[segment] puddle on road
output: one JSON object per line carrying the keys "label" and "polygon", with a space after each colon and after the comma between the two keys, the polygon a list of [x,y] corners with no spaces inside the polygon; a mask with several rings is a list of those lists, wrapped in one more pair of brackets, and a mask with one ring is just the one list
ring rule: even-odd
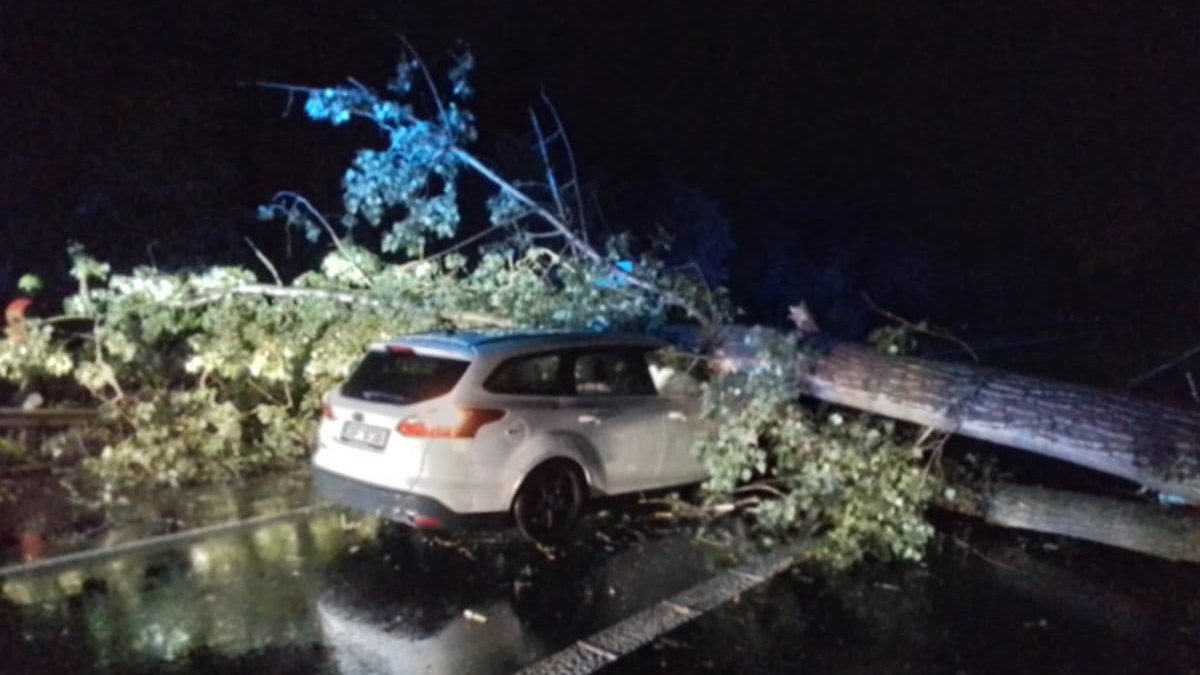
{"label": "puddle on road", "polygon": [[380,533],[375,521],[346,521],[343,512],[331,510],[308,518],[281,521],[164,550],[41,575],[13,576],[0,581],[0,672],[9,673],[263,673],[508,673],[713,574],[728,552],[680,532],[651,534],[616,519],[588,525],[572,545],[549,552],[508,536],[435,537],[389,528]]}

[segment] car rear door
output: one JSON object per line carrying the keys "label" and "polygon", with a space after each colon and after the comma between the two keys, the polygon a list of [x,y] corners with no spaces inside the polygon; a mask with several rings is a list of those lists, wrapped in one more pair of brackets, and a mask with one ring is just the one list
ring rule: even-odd
{"label": "car rear door", "polygon": [[563,410],[564,424],[570,425],[595,448],[604,465],[608,491],[613,494],[653,488],[659,485],[666,438],[665,432],[669,403],[658,397],[642,352],[633,348],[608,348],[574,350],[569,364],[573,388],[573,401]]}

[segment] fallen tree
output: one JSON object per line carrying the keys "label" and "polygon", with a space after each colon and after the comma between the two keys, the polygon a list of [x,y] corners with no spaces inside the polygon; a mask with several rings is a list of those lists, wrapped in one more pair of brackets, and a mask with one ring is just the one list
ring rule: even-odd
{"label": "fallen tree", "polygon": [[[1200,413],[1082,386],[1010,373],[973,364],[943,362],[887,355],[865,346],[834,341],[816,330],[816,324],[801,305],[793,308],[792,319],[797,323],[798,346],[791,369],[795,392],[827,402],[918,425],[937,432],[960,435],[1031,452],[1125,479],[1151,490],[1200,503]],[[1135,501],[1002,483],[983,487],[955,484],[938,503],[948,509],[980,518],[991,524],[1082,539],[1179,561],[1200,562],[1200,518],[1189,510],[1172,513]],[[771,366],[767,346],[782,338],[779,332],[728,326],[715,337],[717,354],[725,369],[748,372]]]}
{"label": "fallen tree", "polygon": [[1075,538],[1148,554],[1174,561],[1200,562],[1200,515],[1189,509],[1166,509],[1147,503],[1011,483],[995,483],[976,490],[958,488],[936,502],[937,506],[956,513],[980,518],[989,524]]}
{"label": "fallen tree", "polygon": [[886,356],[864,346],[834,342],[815,335],[807,335],[795,371],[798,390],[821,400],[916,424],[942,432],[965,436],[1047,456],[1136,482],[1155,491],[1177,495],[1193,502],[1200,502],[1200,413],[1082,386],[1014,374],[970,364],[929,361],[915,358]]}
{"label": "fallen tree", "polygon": [[[452,52],[445,87],[411,52],[398,64],[395,78],[379,89],[352,80],[335,87],[265,85],[297,101],[312,120],[373,130],[375,141],[358,151],[342,178],[342,207],[339,219],[292,191],[278,192],[259,214],[298,227],[325,253],[313,267],[287,279],[263,252],[251,246],[273,282],[244,267],[222,266],[175,272],[146,266],[120,272],[76,246],[69,251],[79,290],[63,303],[66,320],[91,327],[71,341],[56,338],[57,318],[33,321],[20,344],[0,343],[0,379],[54,382],[99,406],[101,414],[89,433],[85,464],[108,490],[224,480],[304,461],[311,443],[312,413],[370,342],[405,333],[490,326],[655,333],[678,321],[705,327],[726,324],[731,313],[726,294],[689,270],[666,265],[655,245],[588,227],[589,215],[566,137],[552,105],[532,112],[532,149],[540,160],[532,174],[505,177],[468,149],[477,136],[469,109],[471,54]],[[920,559],[933,531],[924,514],[937,486],[907,434],[893,434],[893,424],[866,416],[816,416],[797,401],[786,363],[763,351],[774,367],[753,374],[710,378],[702,413],[713,433],[697,435],[697,453],[710,469],[710,501],[737,503],[764,540],[823,533],[817,558],[839,568],[864,559]],[[487,221],[459,214],[459,180],[471,181],[470,194],[491,194],[482,205]],[[698,366],[695,354],[664,354],[665,365],[688,371]]]}
{"label": "fallen tree", "polygon": [[[415,54],[399,64],[395,81],[376,91],[357,82],[326,88],[268,85],[302,100],[308,117],[335,125],[364,123],[379,133],[379,144],[359,151],[342,179],[344,216],[333,223],[302,196],[281,191],[261,215],[282,219],[332,248],[317,268],[284,282],[266,256],[259,256],[276,282],[268,285],[247,269],[220,267],[177,274],[144,267],[122,275],[76,248],[71,253],[79,290],[65,305],[67,317],[92,323],[90,334],[71,349],[53,339],[49,322],[32,324],[20,343],[0,348],[0,379],[71,378],[101,403],[108,434],[97,437],[96,472],[110,484],[183,483],[240,475],[304,458],[311,437],[311,411],[367,344],[394,334],[486,324],[585,330],[660,331],[668,321],[686,321],[709,330],[730,316],[724,295],[617,237],[591,242],[565,133],[542,134],[534,115],[535,144],[544,162],[541,180],[514,182],[501,176],[464,148],[476,138],[474,119],[465,108],[473,59],[464,52],[455,56],[445,98]],[[1054,456],[1136,480],[1150,487],[1200,500],[1194,444],[1200,425],[1193,416],[1119,405],[1098,392],[952,364],[893,358],[805,333],[797,356],[794,344],[743,345],[761,367],[743,377],[712,378],[705,415],[715,432],[697,444],[712,477],[709,487],[725,497],[753,493],[756,524],[771,536],[822,532],[829,560],[844,566],[864,557],[918,559],[932,531],[922,514],[938,485],[922,466],[921,447],[878,420],[815,416],[797,404],[797,392],[950,433],[961,433]],[[496,190],[486,203],[490,226],[435,253],[429,248],[460,236],[456,181],[464,173]],[[375,228],[369,250],[352,238],[363,225]],[[551,161],[550,147],[560,148],[565,160]],[[413,97],[423,82],[428,98]]]}

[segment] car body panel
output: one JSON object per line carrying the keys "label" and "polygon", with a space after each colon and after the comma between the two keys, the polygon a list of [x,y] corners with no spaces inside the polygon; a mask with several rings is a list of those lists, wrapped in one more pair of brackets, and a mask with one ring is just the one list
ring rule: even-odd
{"label": "car body panel", "polygon": [[[645,337],[549,331],[492,335],[480,333],[428,334],[402,337],[372,346],[349,380],[326,395],[324,416],[317,432],[314,466],[343,479],[373,486],[366,494],[396,493],[397,498],[383,501],[407,504],[427,498],[455,515],[507,512],[524,478],[539,465],[552,460],[568,460],[579,467],[591,496],[606,496],[665,488],[703,481],[707,475],[691,453],[694,421],[699,409],[697,397],[657,396],[643,354],[664,344]],[[482,411],[482,425],[465,433],[456,421]],[[586,380],[601,371],[613,388],[597,393]],[[437,387],[420,387],[422,372],[439,373]],[[413,521],[412,512],[397,518],[397,508],[379,509],[386,518]],[[400,378],[417,378],[392,390],[392,371]],[[417,438],[400,431],[422,434],[431,429],[453,431]],[[365,510],[361,496],[348,506]],[[458,363],[445,370],[439,360]],[[428,393],[438,394],[426,400],[415,400]],[[460,372],[456,382],[445,377]]]}
{"label": "car body panel", "polygon": [[658,483],[664,447],[666,411],[660,407],[661,401],[648,397],[626,397],[584,398],[574,409],[574,419],[563,419],[564,424],[574,424],[580,436],[588,439],[596,449],[602,464],[606,469],[602,491],[606,493],[620,493],[652,488]]}

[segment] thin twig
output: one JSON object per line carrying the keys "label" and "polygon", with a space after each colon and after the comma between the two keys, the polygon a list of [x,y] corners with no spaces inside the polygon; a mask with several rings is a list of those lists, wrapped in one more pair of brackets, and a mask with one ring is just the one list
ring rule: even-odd
{"label": "thin twig", "polygon": [[[457,159],[508,194],[561,234],[567,245],[585,257],[599,264],[605,264],[604,258],[575,232],[570,226],[509,182],[467,151],[456,145],[452,145],[449,150]],[[612,274],[633,286],[649,292],[660,294],[673,304],[683,309],[704,326],[711,326],[711,320],[704,312],[677,294],[658,287],[634,275],[615,267]]]}
{"label": "thin twig", "polygon": [[268,269],[278,286],[284,285],[280,276],[276,268],[269,259],[254,243],[249,237],[245,237],[244,239],[261,263]]}
{"label": "thin twig", "polygon": [[871,309],[889,319],[898,323],[911,330],[954,343],[962,347],[977,364],[980,359],[971,346],[951,333],[940,329],[923,327],[876,305],[867,293],[863,293],[863,298]]}
{"label": "thin twig", "polygon": [[1127,391],[1131,390],[1165,371],[1174,367],[1194,356],[1200,353],[1200,345],[1196,345],[1174,358],[1127,382],[1124,388]]}
{"label": "thin twig", "polygon": [[473,243],[478,240],[494,234],[495,228],[488,228],[448,247],[447,248],[419,259],[403,263],[400,267],[417,264],[422,262],[435,260],[440,257],[443,257]]}
{"label": "thin twig", "polygon": [[941,466],[940,461],[943,454],[944,448],[950,437],[950,434],[940,433],[935,429],[931,427],[925,427],[913,446],[914,451],[924,452],[925,448],[921,447],[932,437],[937,436],[930,448],[930,455],[923,468],[921,474],[921,480],[923,481],[927,479],[934,468]]}
{"label": "thin twig", "polygon": [[409,56],[419,69],[425,81],[438,112],[438,116],[445,125],[448,120],[445,109],[432,76],[425,64],[424,59],[420,57],[419,53],[409,40],[403,35],[398,36],[405,48],[409,52]]}
{"label": "thin twig", "polygon": [[265,81],[255,81],[254,85],[261,88],[280,90],[292,94],[300,93],[311,94],[320,90],[319,88],[307,86],[295,85]]}
{"label": "thin twig", "polygon": [[784,491],[770,484],[770,481],[761,481],[738,487],[734,491],[735,494],[752,494],[756,492],[766,492],[778,498],[782,498],[787,495]]}
{"label": "thin twig", "polygon": [[304,209],[311,218],[321,225],[330,236],[335,246],[347,261],[359,274],[363,282],[368,286],[373,285],[370,277],[358,264],[356,259],[338,236],[332,227],[320,212],[303,196],[291,191],[280,191],[274,196],[272,201],[291,200],[293,207],[298,205]]}
{"label": "thin twig", "polygon": [[569,217],[562,200],[547,145],[548,142],[542,130],[535,112],[530,108],[529,113],[532,127],[537,138],[536,144],[543,163],[551,196],[555,203],[560,218],[565,222],[569,222]]}
{"label": "thin twig", "polygon": [[587,224],[579,184],[580,186],[577,167],[571,142],[556,108],[546,93],[542,90],[541,99],[553,118],[567,155],[568,163],[576,204],[576,218],[581,236],[587,241]]}

